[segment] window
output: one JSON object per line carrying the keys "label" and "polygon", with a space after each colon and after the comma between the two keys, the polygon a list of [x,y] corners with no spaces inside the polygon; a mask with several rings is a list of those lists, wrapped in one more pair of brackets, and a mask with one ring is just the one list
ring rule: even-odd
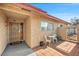
{"label": "window", "polygon": [[47,29],[47,27],[48,23],[44,21],[42,21],[41,24],[41,29],[42,31],[46,31]]}
{"label": "window", "polygon": [[41,23],[41,30],[44,31],[50,31],[54,30],[54,24],[51,24],[47,22],[43,21]]}
{"label": "window", "polygon": [[54,29],[53,27],[53,29],[55,30],[59,27],[58,26],[57,24],[53,24]]}
{"label": "window", "polygon": [[54,25],[49,23],[47,27],[47,30],[50,31],[54,30]]}

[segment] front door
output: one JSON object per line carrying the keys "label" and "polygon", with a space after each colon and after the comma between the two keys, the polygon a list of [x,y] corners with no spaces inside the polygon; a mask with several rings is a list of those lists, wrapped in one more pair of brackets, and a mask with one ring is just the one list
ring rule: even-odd
{"label": "front door", "polygon": [[9,25],[9,39],[10,43],[20,41],[24,40],[23,39],[23,24],[22,23],[18,23],[10,22]]}

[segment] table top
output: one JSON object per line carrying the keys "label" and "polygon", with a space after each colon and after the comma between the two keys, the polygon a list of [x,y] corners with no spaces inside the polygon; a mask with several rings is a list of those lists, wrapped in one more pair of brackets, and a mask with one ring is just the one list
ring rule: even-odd
{"label": "table top", "polygon": [[55,37],[51,35],[52,36],[47,36],[50,37]]}

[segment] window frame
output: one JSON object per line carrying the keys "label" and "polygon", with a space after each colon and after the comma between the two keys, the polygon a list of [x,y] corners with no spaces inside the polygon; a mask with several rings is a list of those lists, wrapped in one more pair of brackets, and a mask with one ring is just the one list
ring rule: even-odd
{"label": "window frame", "polygon": [[54,29],[54,24],[52,23],[48,23],[47,30],[48,31],[53,31]]}
{"label": "window frame", "polygon": [[[53,23],[50,23],[46,21],[41,21],[40,28],[41,28],[41,31],[53,31],[54,30],[54,24]],[[45,27],[44,27],[44,23],[47,23],[47,25],[45,25]],[[52,29],[48,29],[48,28],[52,28]],[[49,27],[49,26],[52,26],[52,27]],[[42,25],[43,24],[43,25]],[[43,28],[44,28],[44,29]]]}
{"label": "window frame", "polygon": [[[41,31],[47,31],[47,29],[48,22],[44,21],[41,21],[40,28],[41,26]],[[47,24],[46,26],[45,24],[46,28],[44,26],[44,25],[46,22]],[[42,29],[43,27],[44,29]]]}

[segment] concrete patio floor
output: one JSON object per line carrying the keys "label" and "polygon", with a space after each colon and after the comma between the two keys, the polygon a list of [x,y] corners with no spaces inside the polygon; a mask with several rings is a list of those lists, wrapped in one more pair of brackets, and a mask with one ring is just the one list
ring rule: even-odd
{"label": "concrete patio floor", "polygon": [[22,43],[10,45],[7,45],[6,49],[5,50],[2,55],[3,56],[35,56],[37,54],[33,53],[33,50],[27,46],[23,41]]}
{"label": "concrete patio floor", "polygon": [[28,45],[23,42],[18,44],[11,45],[8,45],[2,55],[3,56],[61,56],[59,55],[64,56],[79,56],[79,44],[71,42],[65,41],[61,41],[63,42],[55,43],[53,44],[52,42],[51,46],[47,47],[42,46],[44,47],[37,47],[32,50],[32,49],[27,46]]}
{"label": "concrete patio floor", "polygon": [[[33,49],[37,54],[38,55],[47,56],[51,55],[49,56],[59,56],[59,53],[63,54],[61,55],[70,56],[79,56],[79,43],[76,43],[68,41],[60,41],[62,42],[53,43],[52,42],[50,46],[45,48],[44,46],[42,47],[37,47]],[[49,49],[50,48],[52,49]],[[52,51],[51,52],[51,50],[52,50]],[[56,51],[57,51],[57,52],[56,53]]]}

